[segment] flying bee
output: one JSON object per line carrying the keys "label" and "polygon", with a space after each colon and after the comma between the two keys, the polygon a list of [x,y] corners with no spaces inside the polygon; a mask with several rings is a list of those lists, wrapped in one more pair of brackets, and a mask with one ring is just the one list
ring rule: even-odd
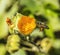
{"label": "flying bee", "polygon": [[49,28],[45,23],[38,21],[37,23],[37,27],[41,29],[39,30],[42,31],[45,29],[49,29]]}

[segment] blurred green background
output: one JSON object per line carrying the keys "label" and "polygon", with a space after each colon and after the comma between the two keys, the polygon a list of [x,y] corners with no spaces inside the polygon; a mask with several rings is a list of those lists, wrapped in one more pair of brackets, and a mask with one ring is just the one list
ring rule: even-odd
{"label": "blurred green background", "polygon": [[[8,34],[8,27],[6,23],[6,19],[7,17],[11,17],[15,15],[17,14],[15,13],[20,13],[27,16],[32,16],[36,18],[36,20],[38,20],[46,23],[49,27],[49,29],[48,30],[44,30],[44,32],[42,33],[38,32],[38,30],[36,30],[30,35],[33,36],[37,36],[38,35],[42,38],[46,37],[50,38],[54,41],[53,48],[48,55],[60,55],[60,9],[59,4],[60,6],[59,2],[60,0],[0,0],[0,55],[8,55],[10,54],[6,54],[6,50],[5,45],[6,42],[5,39]],[[27,55],[25,52],[26,51],[20,50],[19,51],[13,54],[14,55]],[[28,55],[35,55],[37,54],[31,53],[29,54],[28,52]],[[45,55],[43,54],[37,53],[39,54],[36,55]]]}

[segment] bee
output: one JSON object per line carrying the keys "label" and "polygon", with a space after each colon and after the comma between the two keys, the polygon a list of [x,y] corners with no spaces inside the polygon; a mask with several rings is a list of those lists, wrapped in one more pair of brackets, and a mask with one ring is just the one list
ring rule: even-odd
{"label": "bee", "polygon": [[41,29],[39,30],[42,31],[45,29],[49,29],[49,28],[46,24],[46,23],[38,21],[37,22],[37,27]]}

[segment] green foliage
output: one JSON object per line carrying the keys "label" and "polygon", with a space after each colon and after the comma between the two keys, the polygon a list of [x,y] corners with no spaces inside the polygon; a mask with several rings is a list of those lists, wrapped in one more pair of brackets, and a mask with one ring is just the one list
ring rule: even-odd
{"label": "green foliage", "polygon": [[11,51],[18,50],[20,45],[19,42],[21,41],[18,35],[12,34],[14,35],[11,35],[9,36],[7,41],[6,48],[9,53],[11,53],[13,52]]}
{"label": "green foliage", "polygon": [[5,38],[8,34],[8,27],[6,23],[6,20],[0,16],[0,39]]}
{"label": "green foliage", "polygon": [[24,50],[20,49],[20,50],[10,55],[26,55],[26,52]]}
{"label": "green foliage", "polygon": [[0,44],[0,55],[5,55],[6,51],[5,45],[4,44]]}
{"label": "green foliage", "polygon": [[[5,44],[4,46],[4,42],[8,42],[7,41],[8,37],[10,39],[8,41],[12,40],[10,38],[10,36],[13,40],[14,39],[14,41],[19,42],[18,44],[14,43],[14,46],[14,47],[11,47],[10,45],[11,50],[12,49],[16,49],[15,48],[13,48],[19,46],[17,45],[23,44],[23,42],[25,43],[26,45],[31,46],[35,46],[33,45],[29,45],[32,43],[28,42],[28,44],[27,44],[24,42],[26,41],[22,41],[22,43],[20,41],[19,40],[20,36],[15,37],[17,38],[13,38],[14,36],[11,37],[10,34],[14,35],[12,34],[16,35],[15,34],[13,29],[16,29],[17,30],[16,24],[19,17],[20,18],[22,13],[22,15],[32,16],[37,20],[41,21],[39,22],[43,22],[43,21],[48,25],[49,29],[48,30],[46,29],[42,32],[40,32],[38,28],[33,31],[30,35],[33,40],[31,41],[35,41],[35,39],[38,40],[36,38],[38,37],[42,39],[44,39],[46,37],[51,39],[53,43],[52,46],[54,48],[53,52],[51,49],[51,53],[45,54],[47,53],[43,53],[35,52],[35,55],[60,55],[60,49],[59,51],[60,47],[60,42],[59,44],[60,40],[60,15],[59,10],[60,12],[59,4],[58,0],[0,0],[0,40],[3,39],[5,40],[1,41],[0,42],[0,55],[7,55],[5,54],[7,50],[9,53],[9,51],[10,50],[5,48],[7,43],[6,43]],[[15,25],[15,27],[16,28],[10,29],[8,30],[9,27],[8,26],[6,22],[6,18],[9,17]],[[25,48],[20,49],[19,47],[19,50],[14,53],[10,54],[11,55],[27,55],[27,54],[23,49]],[[15,16],[14,16],[17,12],[18,14]],[[41,41],[40,39],[40,41],[39,44]],[[9,42],[8,45],[10,44]],[[17,17],[17,21],[16,19]],[[23,47],[25,47],[24,45]],[[30,50],[29,48],[28,50]],[[46,20],[48,21],[45,21]]]}

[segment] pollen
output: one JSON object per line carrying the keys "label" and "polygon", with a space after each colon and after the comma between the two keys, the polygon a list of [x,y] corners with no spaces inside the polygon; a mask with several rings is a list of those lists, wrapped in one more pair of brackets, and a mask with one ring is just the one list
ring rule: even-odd
{"label": "pollen", "polygon": [[35,29],[36,25],[36,20],[33,18],[26,16],[22,16],[21,19],[18,20],[18,22],[17,26],[20,32],[25,35],[28,35]]}

